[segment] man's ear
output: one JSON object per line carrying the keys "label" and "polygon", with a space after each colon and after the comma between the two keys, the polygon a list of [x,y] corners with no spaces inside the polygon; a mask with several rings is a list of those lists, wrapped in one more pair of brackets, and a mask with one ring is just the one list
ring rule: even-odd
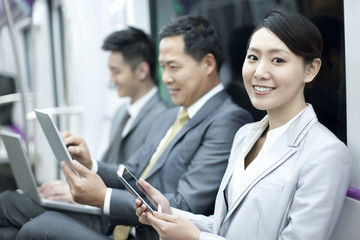
{"label": "man's ear", "polygon": [[141,80],[146,79],[150,74],[150,67],[148,63],[144,61],[140,62],[136,68],[136,73]]}
{"label": "man's ear", "polygon": [[312,63],[306,65],[306,75],[304,81],[306,83],[312,82],[314,78],[315,78],[319,71],[322,63],[320,58],[315,58]]}
{"label": "man's ear", "polygon": [[205,70],[207,74],[208,75],[212,74],[216,69],[217,68],[217,64],[214,55],[210,53],[206,54],[201,61],[201,63]]}

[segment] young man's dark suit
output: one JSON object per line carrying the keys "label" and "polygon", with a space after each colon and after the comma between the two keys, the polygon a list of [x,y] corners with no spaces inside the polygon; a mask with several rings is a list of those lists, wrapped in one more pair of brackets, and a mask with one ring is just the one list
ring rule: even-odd
{"label": "young man's dark suit", "polygon": [[117,159],[114,163],[107,159],[110,154],[110,148],[111,144],[115,139],[119,129],[121,126],[125,125],[124,120],[127,121],[127,104],[123,104],[119,106],[113,118],[111,127],[110,132],[110,145],[105,152],[101,160],[103,162],[107,162],[119,164],[125,162],[123,161],[129,160],[131,155],[136,152],[139,147],[144,141],[150,128],[154,121],[157,121],[158,114],[163,111],[167,108],[165,103],[163,102],[158,94],[156,94],[149,99],[149,100],[143,107],[132,123],[130,127],[125,136],[122,137],[117,147]]}

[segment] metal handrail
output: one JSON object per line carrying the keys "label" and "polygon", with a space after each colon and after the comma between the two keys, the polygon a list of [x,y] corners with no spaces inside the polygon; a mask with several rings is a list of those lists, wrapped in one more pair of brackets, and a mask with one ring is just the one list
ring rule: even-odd
{"label": "metal handrail", "polygon": [[[68,114],[66,115],[78,114],[82,115],[85,111],[84,107],[80,106],[70,106],[68,107],[63,107],[45,108],[41,109],[41,111],[45,112],[51,115],[61,115]],[[35,112],[29,112],[26,116],[26,118],[28,121],[32,120],[36,118]]]}
{"label": "metal handrail", "polygon": [[15,82],[16,81],[22,97],[20,98],[22,105],[21,107],[23,116],[24,132],[24,136],[26,149],[27,154],[29,154],[28,123],[27,125],[26,116],[27,110],[26,112],[25,94],[22,80],[21,79],[22,74],[21,73],[20,63],[18,50],[17,45],[15,40],[14,27],[13,20],[9,5],[8,0],[2,0],[7,20],[7,24],[9,29],[9,33],[11,40],[12,46],[14,53],[14,57],[17,76],[17,78],[15,78]]}
{"label": "metal handrail", "polygon": [[[0,106],[2,105],[6,105],[12,103],[21,101],[21,94],[19,93],[15,93],[11,94],[8,94],[0,96]],[[26,93],[26,100],[30,100],[31,101],[33,97],[33,95],[32,93],[28,93],[27,95]]]}

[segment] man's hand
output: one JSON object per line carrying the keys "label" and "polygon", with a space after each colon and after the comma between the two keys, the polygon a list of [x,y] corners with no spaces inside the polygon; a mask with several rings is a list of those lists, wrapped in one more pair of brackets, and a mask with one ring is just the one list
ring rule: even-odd
{"label": "man's hand", "polygon": [[99,208],[103,209],[104,201],[107,189],[106,185],[105,185],[100,176],[86,168],[86,167],[75,160],[73,160],[72,164],[74,168],[82,177],[78,177],[75,173],[64,161],[61,163],[63,172],[69,184],[71,193],[75,202],[99,207]]}
{"label": "man's hand", "polygon": [[54,181],[50,181],[43,184],[38,189],[41,196],[42,197],[48,199],[60,201],[73,202],[71,203],[75,202],[73,201],[69,186],[67,183],[60,180],[56,180]]}
{"label": "man's hand", "polygon": [[85,141],[83,138],[74,136],[69,132],[68,131],[64,131],[60,133],[63,140],[68,149],[69,153],[71,154],[72,158],[77,160],[80,162],[90,170],[92,166],[92,162],[89,150]]}

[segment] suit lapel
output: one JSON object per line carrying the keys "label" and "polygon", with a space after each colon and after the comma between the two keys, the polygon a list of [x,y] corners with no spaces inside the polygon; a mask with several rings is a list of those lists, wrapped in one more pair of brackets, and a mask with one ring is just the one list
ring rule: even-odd
{"label": "suit lapel", "polygon": [[110,142],[109,146],[106,151],[103,155],[101,161],[107,162],[110,163],[114,162],[114,159],[115,155],[109,156],[112,154],[116,154],[117,157],[117,153],[121,147],[121,143],[123,139],[120,134],[122,133],[118,132],[125,126],[127,119],[127,107],[123,107],[116,115],[113,121],[116,125],[113,126],[110,133]]}
{"label": "suit lapel", "polygon": [[[286,133],[282,135],[276,143],[276,145],[267,159],[256,165],[256,167],[250,168],[251,165],[248,167],[246,175],[242,182],[237,186],[242,189],[239,192],[237,199],[232,206],[229,206],[229,210],[224,218],[223,223],[227,220],[236,209],[249,192],[258,182],[291,157],[296,152],[299,145],[306,133],[317,120],[315,113],[311,105],[309,105],[304,111],[289,127]],[[231,178],[232,172],[235,166],[233,166],[230,173],[226,177],[225,181],[226,181],[221,190],[223,192],[228,184]],[[252,143],[249,147],[250,149],[245,149],[245,157],[247,152],[251,149]]]}
{"label": "suit lapel", "polygon": [[156,93],[154,96],[152,96],[147,104],[145,104],[137,116],[134,120],[125,136],[122,138],[125,138],[132,132],[145,116],[147,116],[149,111],[151,111],[153,107],[156,103],[160,101],[159,97]]}
{"label": "suit lapel", "polygon": [[[218,232],[220,225],[228,212],[230,206],[228,206],[228,202],[226,198],[226,191],[225,191],[232,176],[233,170],[235,166],[237,158],[239,157],[242,147],[243,144],[240,144],[237,148],[233,149],[229,158],[229,162],[228,166],[221,183],[219,189],[216,200],[216,205],[214,215],[215,221],[214,228],[214,232]],[[244,143],[245,138],[241,138],[238,142]],[[237,145],[235,142],[233,143]]]}
{"label": "suit lapel", "polygon": [[[225,196],[225,192],[231,179],[234,169],[239,157],[241,153],[244,156],[246,156],[262,133],[261,131],[255,135],[247,133],[247,135],[243,137],[238,141],[236,142],[239,144],[233,143],[239,146],[232,150],[231,156],[230,156],[228,169],[230,169],[230,171],[226,172],[229,174],[225,174],[223,181],[224,183],[226,183],[221,186],[220,190],[224,192],[224,196]],[[263,129],[267,127],[268,125],[268,120],[264,118],[262,121],[254,123],[249,131],[253,131],[255,129]],[[244,146],[245,142],[247,144]],[[243,151],[244,153],[241,152]],[[232,206],[227,206],[230,207]]]}
{"label": "suit lapel", "polygon": [[[140,161],[139,168],[139,176],[144,171],[156,150],[159,144],[166,134],[167,132],[174,122],[176,118],[179,111],[179,107],[173,107],[166,111],[165,115],[161,117],[163,118],[161,120],[162,122],[161,127],[157,128],[157,132],[152,136],[153,144],[150,151],[152,155],[150,156],[148,161]],[[160,161],[161,163],[164,153],[160,157],[156,163],[147,175],[146,178],[147,178],[152,175],[154,171],[153,169],[156,168]],[[167,150],[166,148],[164,152],[168,151]]]}
{"label": "suit lapel", "polygon": [[[246,195],[252,188],[256,184],[264,177],[275,169],[288,159],[290,156],[296,152],[296,148],[286,147],[275,149],[273,155],[268,158],[264,161],[257,165],[256,167],[250,166],[247,169],[246,175],[242,183],[239,183],[240,190],[236,200],[232,206],[229,206],[229,210],[227,216],[226,214],[225,220],[231,215]],[[283,137],[278,141],[283,141],[285,137]]]}
{"label": "suit lapel", "polygon": [[127,106],[125,106],[120,109],[122,110],[118,112],[113,120],[116,125],[114,127],[111,131],[111,142],[113,142],[120,128],[123,124],[124,119],[126,116],[127,110]]}
{"label": "suit lapel", "polygon": [[[179,141],[185,136],[187,132],[194,128],[199,124],[205,119],[215,112],[219,107],[225,101],[228,96],[225,91],[221,91],[208,100],[199,110],[184,126],[180,131],[174,138],[167,147],[157,161],[148,174],[147,178],[149,177],[161,168],[166,161],[170,152]],[[172,123],[175,121],[176,115],[172,122]],[[162,140],[160,138],[159,142]]]}

